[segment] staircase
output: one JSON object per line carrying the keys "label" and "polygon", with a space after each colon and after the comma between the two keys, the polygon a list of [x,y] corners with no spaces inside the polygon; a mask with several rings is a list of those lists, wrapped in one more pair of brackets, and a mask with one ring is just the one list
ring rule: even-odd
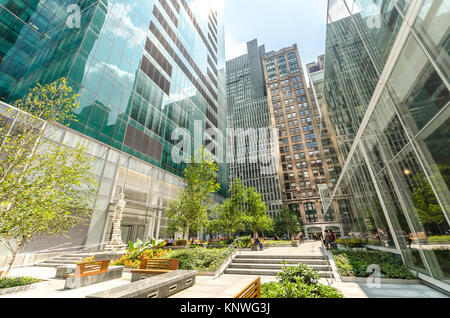
{"label": "staircase", "polygon": [[282,262],[285,261],[287,266],[294,266],[300,263],[303,263],[311,267],[317,271],[322,278],[331,278],[333,274],[329,270],[327,263],[326,257],[317,255],[310,256],[284,255],[265,255],[245,254],[243,255],[237,255],[225,271],[224,274],[252,275],[276,276],[279,271],[280,273],[282,266]]}
{"label": "staircase", "polygon": [[74,253],[72,254],[68,254],[64,255],[51,259],[44,261],[46,262],[36,264],[33,266],[44,267],[56,267],[61,265],[76,264],[77,262],[81,262],[86,258],[92,256],[92,254],[88,253]]}

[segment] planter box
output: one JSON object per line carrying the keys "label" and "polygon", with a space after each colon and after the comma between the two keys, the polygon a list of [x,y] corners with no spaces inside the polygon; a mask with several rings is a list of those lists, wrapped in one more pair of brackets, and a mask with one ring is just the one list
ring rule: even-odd
{"label": "planter box", "polygon": [[[381,284],[422,284],[421,280],[417,279],[400,279],[384,278],[380,278],[379,280]],[[341,278],[342,282],[350,282],[363,283],[367,283],[369,278],[373,282],[373,278],[364,277],[360,277],[342,276],[341,274]]]}
{"label": "planter box", "polygon": [[45,287],[50,285],[50,281],[42,281],[36,283],[25,285],[7,288],[0,289],[0,295],[3,295],[15,293],[26,291],[34,289],[39,288]]}

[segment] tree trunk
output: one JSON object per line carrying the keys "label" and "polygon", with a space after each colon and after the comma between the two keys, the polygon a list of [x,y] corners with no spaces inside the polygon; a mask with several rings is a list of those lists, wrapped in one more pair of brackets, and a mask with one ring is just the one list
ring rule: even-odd
{"label": "tree trunk", "polygon": [[189,240],[190,226],[188,223],[186,227],[186,232],[184,234],[184,238],[187,242]]}
{"label": "tree trunk", "polygon": [[5,278],[9,273],[15,260],[17,255],[23,246],[25,244],[22,242],[19,243],[16,249],[11,250],[12,257],[10,261],[8,263],[6,268],[4,272],[2,273],[1,278]]}

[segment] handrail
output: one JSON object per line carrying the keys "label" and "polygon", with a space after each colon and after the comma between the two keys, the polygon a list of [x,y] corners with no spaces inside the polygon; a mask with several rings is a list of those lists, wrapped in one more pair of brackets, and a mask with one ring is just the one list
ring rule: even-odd
{"label": "handrail", "polygon": [[240,237],[239,237],[228,246],[226,250],[223,251],[225,252],[222,252],[220,256],[224,255],[228,250],[229,249],[233,246],[234,246],[235,243],[239,240],[240,240]]}
{"label": "handrail", "polygon": [[[328,273],[329,271],[331,281],[332,283],[333,277],[332,279],[333,274],[330,263],[328,257],[327,253],[326,252],[326,248],[323,240],[321,240],[322,245],[325,258],[325,259],[327,263]],[[328,278],[325,278],[327,281],[328,284]],[[330,282],[329,285],[331,285]]]}
{"label": "handrail", "polygon": [[[221,253],[219,257],[223,256],[230,248],[234,247],[234,244],[241,239],[238,237]],[[219,278],[226,268],[222,269],[223,268],[219,268],[218,271],[217,275],[216,273],[214,280],[215,279]],[[232,260],[233,254],[233,250],[230,255],[224,263],[227,262],[231,258]]]}

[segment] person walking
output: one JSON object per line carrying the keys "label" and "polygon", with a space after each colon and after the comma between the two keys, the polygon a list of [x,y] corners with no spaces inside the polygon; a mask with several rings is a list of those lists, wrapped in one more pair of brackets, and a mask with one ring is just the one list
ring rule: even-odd
{"label": "person walking", "polygon": [[323,239],[326,249],[330,249],[330,247],[332,243],[333,242],[332,237],[328,230],[325,230],[324,233],[324,241]]}
{"label": "person walking", "polygon": [[298,234],[297,239],[299,242],[299,243],[303,243],[303,233],[301,230]]}

